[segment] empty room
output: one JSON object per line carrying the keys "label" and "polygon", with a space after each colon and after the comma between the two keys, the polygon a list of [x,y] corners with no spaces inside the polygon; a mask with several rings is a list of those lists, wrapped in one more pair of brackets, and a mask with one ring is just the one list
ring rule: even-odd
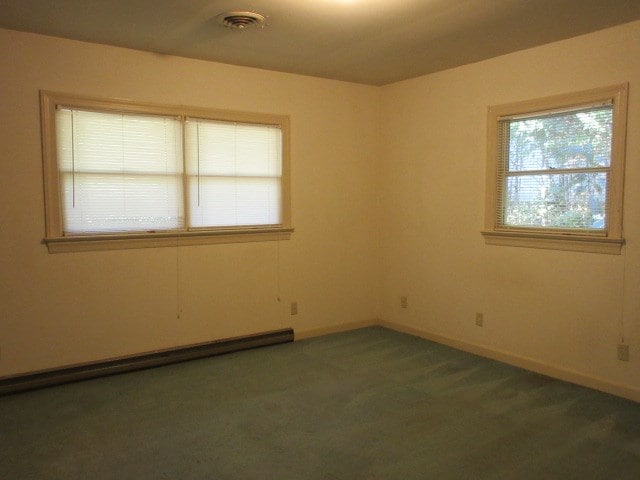
{"label": "empty room", "polygon": [[599,0],[0,0],[0,111],[4,119],[0,139],[0,479],[640,479],[640,0]]}

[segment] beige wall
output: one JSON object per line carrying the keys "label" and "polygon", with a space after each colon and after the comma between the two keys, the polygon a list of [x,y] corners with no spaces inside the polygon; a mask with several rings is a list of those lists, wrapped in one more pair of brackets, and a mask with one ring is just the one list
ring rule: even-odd
{"label": "beige wall", "polygon": [[[379,284],[377,224],[369,217],[375,212],[379,123],[379,88],[238,67],[0,30],[0,110],[5,119],[0,134],[0,366],[2,376],[292,326],[298,333],[347,322],[372,321],[377,317]],[[40,89],[143,101],[273,113],[290,115],[292,134],[292,197],[295,232],[290,241],[60,254],[48,254],[42,243],[44,226],[38,93]],[[300,314],[290,318],[287,303],[297,300]]]}
{"label": "beige wall", "polygon": [[[382,318],[421,331],[518,357],[640,391],[640,21],[624,26],[383,87],[383,112],[389,131],[385,144],[383,211],[384,295]],[[486,106],[622,83],[630,83],[624,229],[627,243],[620,256],[484,245],[482,236],[485,180]],[[616,360],[616,347],[623,335],[631,350],[631,361],[626,363]],[[484,328],[475,327],[475,312],[484,312]],[[409,309],[399,309],[399,295],[408,295]]]}
{"label": "beige wall", "polygon": [[[640,392],[640,94],[640,22],[379,88],[158,55],[0,30],[1,112],[13,123],[0,131],[1,294],[0,376],[290,326],[302,334],[355,322],[381,321],[515,358]],[[291,241],[49,255],[40,241],[44,233],[38,101],[38,89],[156,102],[288,114],[292,121],[293,219],[296,230]],[[620,256],[488,246],[482,240],[487,106],[613,84],[630,82],[627,165],[624,225],[627,243]],[[631,362],[616,361],[616,346],[623,338],[631,347]],[[298,300],[300,315],[288,317],[288,302]],[[485,313],[485,327],[474,326],[475,312]],[[408,295],[409,309],[399,309],[399,295]]]}

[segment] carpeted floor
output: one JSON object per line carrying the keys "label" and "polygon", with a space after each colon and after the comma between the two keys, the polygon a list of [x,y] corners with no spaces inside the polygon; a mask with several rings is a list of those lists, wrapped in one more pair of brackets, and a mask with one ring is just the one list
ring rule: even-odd
{"label": "carpeted floor", "polygon": [[224,480],[385,479],[564,479],[640,479],[640,404],[562,382],[382,328],[369,328],[302,341],[13,395],[0,397],[0,479],[120,479]]}

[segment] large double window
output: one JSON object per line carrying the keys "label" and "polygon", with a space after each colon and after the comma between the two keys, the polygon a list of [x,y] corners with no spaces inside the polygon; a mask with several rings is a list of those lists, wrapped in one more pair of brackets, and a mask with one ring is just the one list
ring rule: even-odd
{"label": "large double window", "polygon": [[128,102],[81,98],[42,92],[42,106],[47,232],[46,241],[51,251],[172,245],[179,241],[185,243],[203,243],[286,238],[290,231],[288,160],[288,118],[283,116],[136,104]]}
{"label": "large double window", "polygon": [[619,253],[622,242],[622,205],[626,112],[626,85],[622,85],[568,95],[489,108],[488,125],[488,156],[486,229],[484,233],[488,243],[597,252]]}

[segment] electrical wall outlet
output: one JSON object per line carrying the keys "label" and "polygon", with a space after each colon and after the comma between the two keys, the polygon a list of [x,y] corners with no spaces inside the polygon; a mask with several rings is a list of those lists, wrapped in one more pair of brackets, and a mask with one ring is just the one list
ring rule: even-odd
{"label": "electrical wall outlet", "polygon": [[405,309],[408,308],[408,300],[407,296],[401,296],[400,299],[400,306]]}
{"label": "electrical wall outlet", "polygon": [[476,326],[482,327],[483,325],[484,320],[483,317],[483,313],[478,313],[480,312],[476,313],[475,322]]}
{"label": "electrical wall outlet", "polygon": [[629,345],[623,344],[619,344],[617,347],[617,354],[618,360],[623,361],[629,361]]}
{"label": "electrical wall outlet", "polygon": [[297,315],[298,313],[298,306],[297,302],[291,302],[290,307],[290,314],[293,315]]}

